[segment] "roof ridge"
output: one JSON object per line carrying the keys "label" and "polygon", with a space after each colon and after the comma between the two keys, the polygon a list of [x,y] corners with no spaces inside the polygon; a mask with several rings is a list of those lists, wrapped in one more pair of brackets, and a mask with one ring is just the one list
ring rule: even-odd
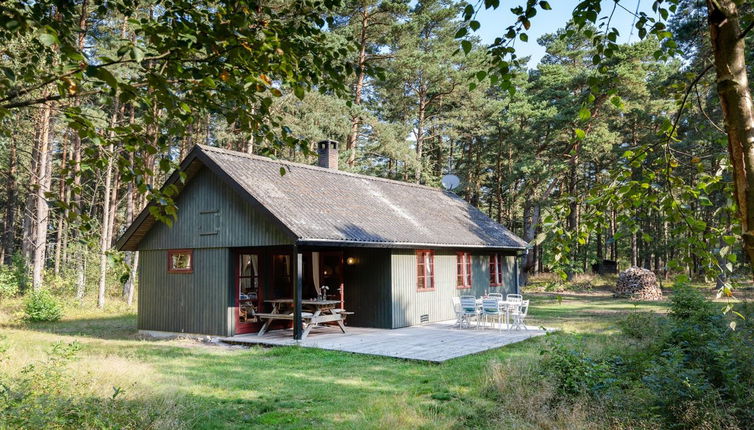
{"label": "roof ridge", "polygon": [[405,186],[429,190],[439,192],[446,194],[445,190],[425,185],[412,183],[386,178],[344,171],[290,161],[289,160],[275,159],[258,155],[201,144],[195,145],[204,151],[210,151],[238,157],[267,162],[290,165],[307,169],[333,174],[348,176],[370,180],[386,182]]}

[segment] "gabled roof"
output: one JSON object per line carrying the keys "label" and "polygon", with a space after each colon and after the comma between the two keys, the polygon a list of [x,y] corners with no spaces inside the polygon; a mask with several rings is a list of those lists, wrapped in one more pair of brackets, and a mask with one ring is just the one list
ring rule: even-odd
{"label": "gabled roof", "polygon": [[[523,249],[527,245],[524,241],[451,192],[425,186],[267,158],[197,144],[179,168],[190,178],[204,165],[224,180],[250,204],[272,218],[294,240],[303,245],[326,245],[392,247],[429,247]],[[154,223],[147,207],[115,244],[120,250],[136,250],[141,240]],[[174,173],[165,184],[178,183],[178,174]],[[281,176],[281,167],[286,171]]]}

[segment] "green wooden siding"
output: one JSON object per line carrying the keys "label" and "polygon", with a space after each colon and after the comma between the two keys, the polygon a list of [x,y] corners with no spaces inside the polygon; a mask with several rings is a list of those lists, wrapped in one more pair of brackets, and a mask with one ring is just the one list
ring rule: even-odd
{"label": "green wooden siding", "polygon": [[[138,301],[138,328],[144,330],[220,335],[231,335],[234,328],[233,297],[235,279],[232,273],[231,247],[251,247],[290,244],[290,240],[274,222],[253,208],[206,168],[201,170],[186,186],[176,201],[178,209],[178,218],[171,227],[157,222],[140,244],[139,290]],[[167,249],[194,249],[194,269],[192,274],[167,274]]]}
{"label": "green wooden siding", "polygon": [[472,289],[457,289],[457,256],[455,252],[437,250],[434,257],[435,273],[435,291],[421,291],[416,290],[417,268],[415,250],[392,250],[392,279],[393,313],[392,318],[393,328],[421,324],[421,315],[428,315],[430,322],[442,321],[455,318],[451,297],[469,294],[479,297],[486,292],[498,292],[507,294],[515,292],[515,277],[514,268],[515,256],[507,256],[503,274],[506,280],[504,287],[489,287],[489,255],[472,255]]}
{"label": "green wooden siding", "polygon": [[186,186],[177,199],[178,218],[171,227],[159,222],[155,224],[145,237],[139,246],[139,250],[162,249],[241,247],[249,247],[288,244],[292,243],[290,238],[267,216],[254,209],[219,178],[204,167]]}
{"label": "green wooden siding", "polygon": [[358,261],[353,265],[344,265],[344,299],[347,310],[356,313],[348,317],[348,325],[362,327],[391,328],[392,324],[391,281],[391,255],[389,249],[373,249],[358,248],[345,250],[344,258],[353,257]]}
{"label": "green wooden siding", "polygon": [[138,329],[146,330],[198,334],[229,335],[232,315],[231,288],[233,280],[229,249],[222,248],[218,249],[193,249],[193,274],[167,274],[167,252],[163,250],[148,250],[140,252],[138,308]]}

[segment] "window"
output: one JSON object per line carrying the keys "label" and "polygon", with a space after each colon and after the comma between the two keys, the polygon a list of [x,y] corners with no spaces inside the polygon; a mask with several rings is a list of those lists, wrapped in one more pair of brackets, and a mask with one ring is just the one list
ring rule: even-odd
{"label": "window", "polygon": [[499,254],[491,254],[489,262],[490,284],[491,287],[503,286],[503,266],[505,257]]}
{"label": "window", "polygon": [[193,256],[192,250],[168,250],[168,273],[193,273]]}
{"label": "window", "polygon": [[471,288],[472,284],[472,261],[471,254],[466,252],[458,252],[457,255],[457,288],[462,289]]}
{"label": "window", "polygon": [[417,258],[417,291],[423,291],[434,290],[434,253],[430,250],[419,250],[416,252]]}

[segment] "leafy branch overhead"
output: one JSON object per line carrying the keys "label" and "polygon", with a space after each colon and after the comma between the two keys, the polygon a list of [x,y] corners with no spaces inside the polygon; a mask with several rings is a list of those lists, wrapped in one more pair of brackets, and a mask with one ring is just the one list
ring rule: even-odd
{"label": "leafy branch overhead", "polygon": [[[273,99],[282,96],[282,89],[288,89],[300,99],[310,90],[343,92],[352,68],[346,60],[354,48],[351,44],[331,37],[325,28],[333,24],[330,11],[341,4],[334,0],[311,1],[303,5],[289,3],[267,4],[249,1],[205,2],[188,1],[154,2],[126,1],[108,2],[94,0],[82,3],[45,1],[35,2],[16,1],[0,3],[0,45],[20,49],[4,49],[2,54],[11,60],[0,67],[0,119],[21,108],[56,102],[67,123],[83,139],[103,148],[117,140],[124,149],[116,163],[128,181],[135,180],[140,190],[161,207],[171,208],[171,189],[159,191],[145,179],[154,174],[144,160],[161,154],[190,128],[205,111],[220,115],[243,131],[280,145],[299,145],[270,110]],[[117,97],[119,103],[135,110],[140,122],[103,125],[101,117],[85,110],[77,101],[85,97]],[[166,158],[157,165],[163,174],[173,168],[173,159]],[[82,159],[80,168],[96,162],[98,151]],[[160,219],[168,222],[174,209],[160,211]],[[132,153],[144,154],[131,162],[127,157]],[[86,31],[86,25],[99,25],[94,31]],[[89,49],[96,40],[99,49]],[[156,130],[170,130],[167,135]]]}

